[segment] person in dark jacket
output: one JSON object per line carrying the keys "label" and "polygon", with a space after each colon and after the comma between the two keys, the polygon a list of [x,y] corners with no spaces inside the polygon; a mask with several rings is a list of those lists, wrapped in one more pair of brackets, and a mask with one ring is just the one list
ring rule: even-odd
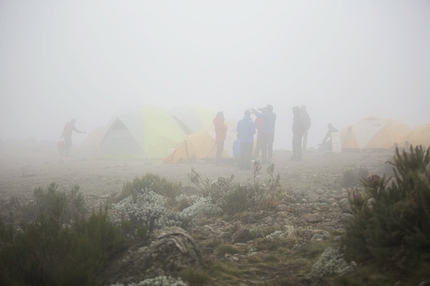
{"label": "person in dark jacket", "polygon": [[75,122],[77,121],[73,118],[72,117],[71,121],[66,123],[61,136],[60,138],[64,138],[65,142],[64,147],[63,146],[60,150],[60,153],[65,156],[69,156],[69,153],[72,146],[72,139],[71,139],[73,131],[80,133],[86,134],[86,132],[80,131],[75,127]]}
{"label": "person in dark jacket", "polygon": [[292,156],[290,160],[301,160],[302,158],[302,139],[305,128],[300,112],[300,108],[298,106],[294,106],[296,107],[293,107],[293,124],[292,126],[293,138],[292,142],[293,152]]}
{"label": "person in dark jacket", "polygon": [[215,139],[217,147],[216,156],[216,163],[217,165],[221,163],[221,158],[224,147],[224,141],[225,141],[228,128],[226,124],[225,123],[224,114],[222,111],[218,111],[220,112],[217,112],[216,116],[213,120],[213,121],[215,128]]}
{"label": "person in dark jacket", "polygon": [[311,119],[306,109],[306,106],[302,104],[300,112],[303,122],[304,127],[303,138],[303,150],[302,148],[303,153],[306,153],[307,144],[308,132],[309,128],[310,130],[311,123]]}
{"label": "person in dark jacket", "polygon": [[259,112],[253,108],[253,112],[256,116],[264,119],[264,122],[262,130],[262,155],[263,163],[271,163],[273,156],[273,147],[275,127],[276,119],[276,115],[273,111],[273,105],[267,104],[265,112]]}
{"label": "person in dark jacket", "polygon": [[243,119],[240,120],[237,125],[237,129],[238,135],[240,139],[240,152],[239,167],[241,170],[246,169],[251,169],[252,152],[254,135],[256,131],[254,123],[250,116],[251,112],[248,110],[246,110]]}

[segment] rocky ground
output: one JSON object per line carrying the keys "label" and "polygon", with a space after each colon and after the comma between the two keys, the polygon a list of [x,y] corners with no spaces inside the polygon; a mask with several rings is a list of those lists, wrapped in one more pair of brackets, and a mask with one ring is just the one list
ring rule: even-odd
{"label": "rocky ground", "polygon": [[[359,175],[390,173],[391,168],[385,163],[393,156],[393,151],[332,154],[309,150],[301,161],[290,161],[291,151],[276,150],[274,156],[275,173],[280,173],[281,191],[271,205],[256,209],[248,210],[235,215],[224,215],[199,220],[194,227],[186,232],[180,229],[166,229],[163,235],[151,236],[152,241],[130,247],[128,256],[111,263],[105,273],[107,284],[137,282],[142,280],[142,266],[152,274],[168,275],[170,270],[185,265],[207,275],[206,285],[338,285],[335,278],[326,278],[327,274],[338,277],[349,271],[357,271],[355,265],[344,261],[336,251],[344,231],[344,224],[351,216],[347,197],[349,189],[359,182],[344,175],[346,171]],[[94,150],[74,146],[70,157],[61,157],[57,152],[54,144],[49,142],[19,141],[2,141],[0,147],[0,201],[2,212],[6,211],[11,197],[16,197],[23,201],[31,199],[33,188],[55,182],[61,187],[68,189],[77,184],[89,203],[95,206],[120,192],[124,183],[149,172],[182,183],[184,192],[198,192],[187,176],[192,168],[203,177],[212,180],[234,174],[236,182],[245,183],[255,180],[264,181],[267,177],[266,164],[256,179],[251,171],[241,170],[231,162],[218,166],[201,161],[190,164],[165,165],[158,161],[113,161],[93,160]],[[140,261],[144,256],[149,259],[136,266],[136,260]],[[327,262],[322,262],[322,253],[327,254]],[[175,259],[184,264],[177,265],[171,262]],[[125,267],[121,262],[128,261],[127,265],[135,265]],[[172,255],[162,255],[166,252],[165,248]],[[366,277],[356,278],[366,282]],[[154,257],[159,257],[159,262],[154,261]]]}

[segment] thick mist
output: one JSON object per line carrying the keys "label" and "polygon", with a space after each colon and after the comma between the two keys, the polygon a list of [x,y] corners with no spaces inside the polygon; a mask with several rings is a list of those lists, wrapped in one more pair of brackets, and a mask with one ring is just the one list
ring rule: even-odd
{"label": "thick mist", "polygon": [[[340,129],[368,115],[401,120],[411,127],[430,122],[428,108],[430,104],[430,1],[337,1],[321,2],[287,1],[121,1],[1,1],[0,7],[0,139],[34,137],[38,140],[58,140],[66,122],[76,117],[76,127],[88,133],[96,127],[104,125],[121,109],[143,104],[154,105],[166,110],[181,105],[201,105],[215,111],[223,110],[228,120],[235,121],[241,118],[245,109],[272,104],[278,117],[275,141],[275,149],[291,149],[292,106],[305,104],[312,119],[308,146],[314,146],[324,138],[327,122]],[[74,134],[74,143],[82,142],[86,135]]]}

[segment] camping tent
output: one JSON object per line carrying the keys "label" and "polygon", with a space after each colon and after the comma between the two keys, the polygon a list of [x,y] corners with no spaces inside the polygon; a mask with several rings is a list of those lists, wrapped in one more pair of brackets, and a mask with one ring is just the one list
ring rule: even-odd
{"label": "camping tent", "polygon": [[340,131],[341,135],[341,139],[342,149],[347,150],[378,149],[388,149],[392,148],[397,144],[401,143],[402,139],[410,132],[410,128],[405,124],[397,120],[388,119],[384,119],[377,117],[368,117],[344,128]]}
{"label": "camping tent", "polygon": [[215,113],[203,107],[197,106],[182,106],[171,109],[167,112],[178,121],[178,123],[182,126],[184,130],[188,135],[205,129],[211,126],[213,120],[215,116]]}
{"label": "camping tent", "polygon": [[422,145],[425,147],[430,147],[430,123],[425,124],[421,125],[415,127],[402,141],[402,145],[406,145],[406,141],[407,142],[413,146]]}
{"label": "camping tent", "polygon": [[163,158],[168,154],[169,150],[177,145],[187,136],[179,124],[166,112],[156,107],[144,106],[140,106],[131,109],[123,110],[113,117],[105,134],[101,142],[95,158],[106,159],[146,159]]}
{"label": "camping tent", "polygon": [[[163,163],[191,162],[196,160],[209,159],[215,159],[217,147],[215,139],[215,129],[213,123],[209,128],[189,135],[165,158],[163,159]],[[224,150],[222,154],[222,158],[231,158],[233,155],[233,143],[237,138],[236,131],[236,127],[233,123],[225,122],[228,127],[227,136],[224,145]]]}
{"label": "camping tent", "polygon": [[95,128],[87,135],[82,144],[83,146],[98,149],[98,148],[103,137],[106,131],[107,127],[105,126],[101,127],[97,127]]}

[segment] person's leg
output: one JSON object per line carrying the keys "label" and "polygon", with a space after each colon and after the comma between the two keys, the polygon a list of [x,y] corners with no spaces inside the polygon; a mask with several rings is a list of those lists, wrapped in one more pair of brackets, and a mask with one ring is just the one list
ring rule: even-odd
{"label": "person's leg", "polygon": [[290,159],[290,160],[294,160],[295,158],[295,143],[294,145],[295,141],[294,134],[293,132],[292,143],[292,155]]}
{"label": "person's leg", "polygon": [[258,158],[260,155],[261,147],[262,143],[262,139],[260,135],[258,138],[257,136],[256,147],[256,148],[254,152],[254,158]]}
{"label": "person's leg", "polygon": [[245,143],[241,143],[240,146],[240,154],[238,162],[239,169],[244,169],[244,161],[246,150]]}
{"label": "person's leg", "polygon": [[71,138],[65,137],[64,136],[65,142],[64,152],[61,153],[65,155],[66,156],[68,156],[72,146],[72,143]]}
{"label": "person's leg", "polygon": [[299,141],[299,135],[301,138],[301,135],[294,133],[293,136],[292,144],[293,146],[293,154],[291,159],[295,160],[297,159],[299,154],[298,153],[300,147],[302,146],[298,145],[302,143]]}
{"label": "person's leg", "polygon": [[273,158],[273,146],[274,138],[274,134],[268,134],[268,161],[271,162]]}
{"label": "person's leg", "polygon": [[215,144],[217,144],[216,161],[216,164],[220,164],[221,162],[221,158],[224,146],[224,141],[219,141]]}
{"label": "person's leg", "polygon": [[308,133],[307,129],[303,134],[303,153],[306,153],[307,141]]}
{"label": "person's leg", "polygon": [[254,143],[245,143],[244,162],[244,169],[251,169],[252,151],[252,144]]}
{"label": "person's leg", "polygon": [[262,154],[262,161],[263,163],[267,163],[267,147],[268,140],[267,133],[263,133],[262,136],[261,141],[262,139],[262,144],[261,148]]}
{"label": "person's leg", "polygon": [[302,134],[298,134],[297,137],[297,159],[300,160],[302,159],[302,139],[303,135]]}

